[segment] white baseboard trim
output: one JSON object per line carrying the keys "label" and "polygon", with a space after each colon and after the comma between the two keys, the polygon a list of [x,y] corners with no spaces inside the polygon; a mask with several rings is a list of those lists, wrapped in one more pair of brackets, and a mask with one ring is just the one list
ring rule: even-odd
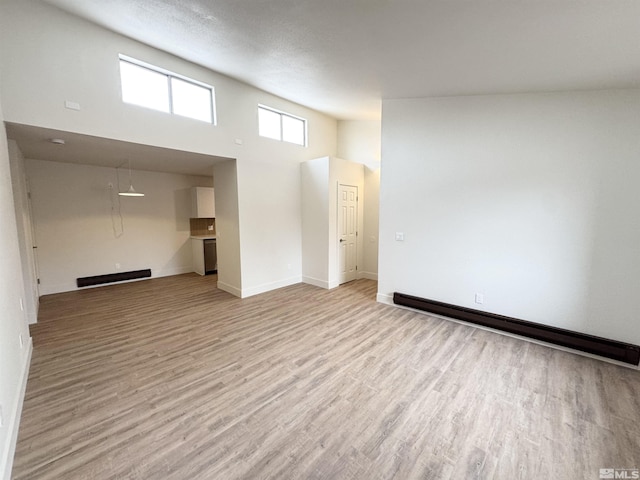
{"label": "white baseboard trim", "polygon": [[377,281],[378,279],[378,274],[375,272],[370,272],[361,271],[358,275],[359,278],[372,280]]}
{"label": "white baseboard trim", "polygon": [[295,276],[284,279],[256,286],[242,289],[241,298],[245,298],[280,288],[296,284],[302,281],[302,276]]}
{"label": "white baseboard trim", "polygon": [[21,373],[16,400],[10,411],[6,413],[10,414],[5,420],[7,421],[8,441],[2,453],[4,455],[0,459],[0,473],[2,473],[2,479],[10,480],[17,441],[20,422],[26,389],[33,347],[32,339],[30,336],[26,345],[27,350]]}
{"label": "white baseboard trim", "polygon": [[225,283],[218,280],[217,284],[217,288],[238,297],[242,298],[242,290],[239,288]]}
{"label": "white baseboard trim", "polygon": [[319,287],[325,289],[329,289],[329,282],[324,280],[319,279],[312,277],[306,276],[302,276],[302,282],[308,284]]}
{"label": "white baseboard trim", "polygon": [[396,306],[393,301],[393,295],[384,294],[378,293],[376,297],[377,302],[389,305]]}
{"label": "white baseboard trim", "polygon": [[320,287],[320,288],[329,289],[337,288],[339,286],[339,282],[334,280],[335,281],[329,281],[317,279],[313,277],[303,276],[301,281],[304,283]]}

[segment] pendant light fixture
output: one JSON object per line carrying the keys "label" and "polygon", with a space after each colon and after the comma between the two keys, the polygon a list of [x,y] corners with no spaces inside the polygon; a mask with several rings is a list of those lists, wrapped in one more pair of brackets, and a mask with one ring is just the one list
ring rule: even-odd
{"label": "pendant light fixture", "polygon": [[127,191],[123,192],[119,192],[120,197],[121,196],[142,197],[143,197],[144,193],[137,192],[134,188],[132,184],[131,169],[131,163],[130,158],[128,162],[129,174],[129,187]]}

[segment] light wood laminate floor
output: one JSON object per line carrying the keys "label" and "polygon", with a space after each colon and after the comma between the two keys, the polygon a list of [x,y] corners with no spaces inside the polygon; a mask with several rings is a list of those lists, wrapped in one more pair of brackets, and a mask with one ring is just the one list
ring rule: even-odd
{"label": "light wood laminate floor", "polygon": [[215,288],[215,278],[190,274],[42,297],[39,323],[33,327],[34,349],[13,472],[14,479],[350,479],[599,479],[599,468],[640,468],[640,372],[451,322],[375,303],[376,282],[359,280],[330,291],[302,284],[241,300]]}

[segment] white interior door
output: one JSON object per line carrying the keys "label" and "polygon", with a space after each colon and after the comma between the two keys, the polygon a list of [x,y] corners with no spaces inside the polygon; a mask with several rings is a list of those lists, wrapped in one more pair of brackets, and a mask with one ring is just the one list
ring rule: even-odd
{"label": "white interior door", "polygon": [[339,252],[338,256],[339,260],[339,283],[342,284],[356,279],[357,275],[357,235],[358,189],[356,186],[344,185],[338,185],[338,232]]}

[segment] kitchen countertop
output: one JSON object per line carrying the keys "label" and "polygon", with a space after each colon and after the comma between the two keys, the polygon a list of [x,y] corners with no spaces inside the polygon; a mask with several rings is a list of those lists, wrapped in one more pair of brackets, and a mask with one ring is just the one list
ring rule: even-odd
{"label": "kitchen countertop", "polygon": [[193,235],[189,237],[192,239],[203,240],[216,239],[216,235],[215,234],[213,235]]}

